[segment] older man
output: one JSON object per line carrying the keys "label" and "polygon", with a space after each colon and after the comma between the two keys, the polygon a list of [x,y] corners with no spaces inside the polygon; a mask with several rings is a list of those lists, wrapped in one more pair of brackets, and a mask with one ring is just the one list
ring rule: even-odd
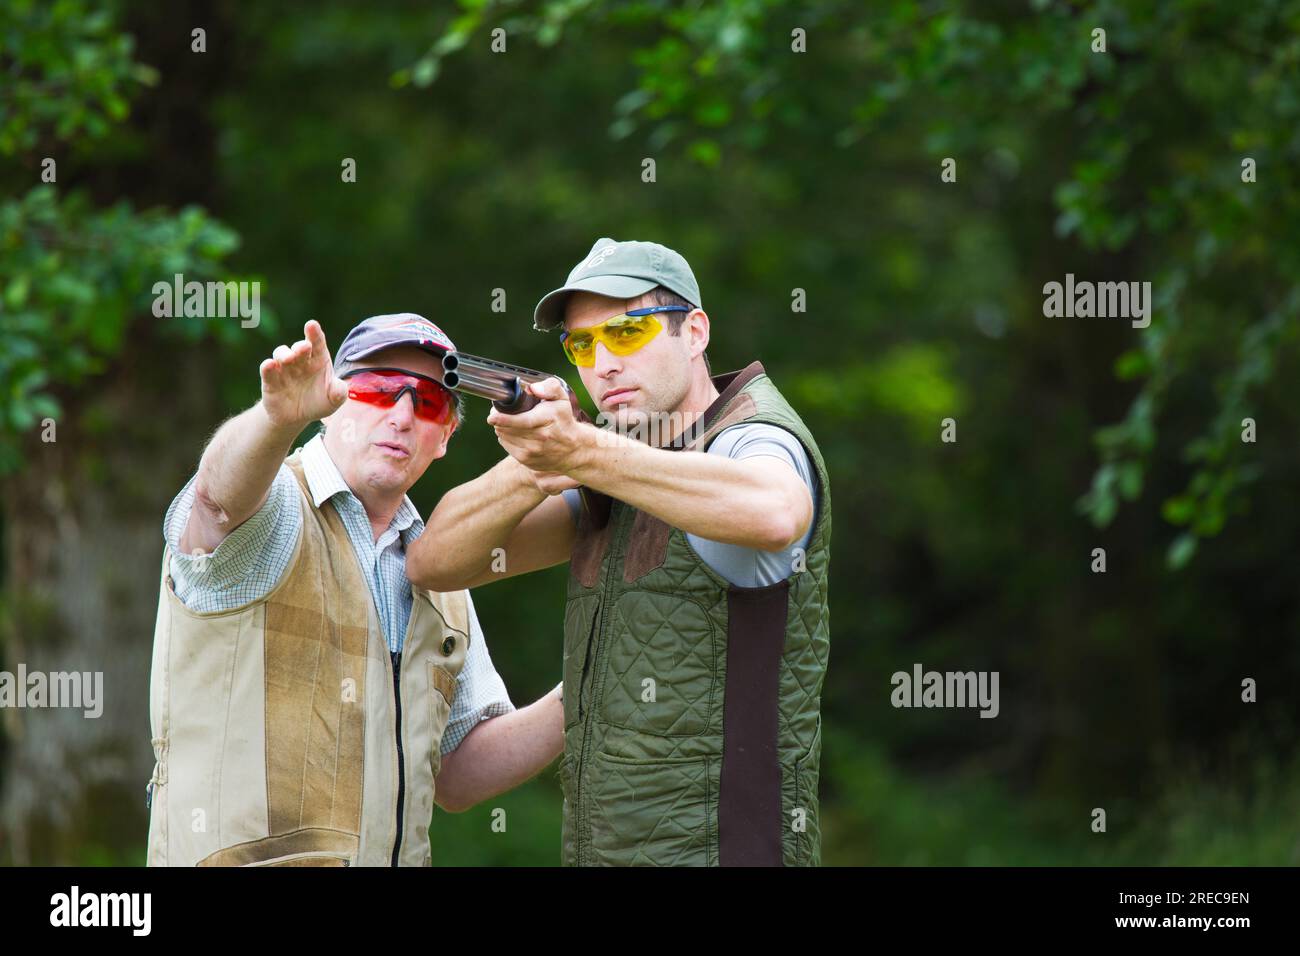
{"label": "older man", "polygon": [[[711,377],[706,356],[711,330],[694,275],[683,256],[659,244],[603,238],[534,311],[537,329],[560,329],[561,344],[609,429],[577,421],[556,379],[529,387],[543,402],[524,414],[488,416],[509,456],[481,477],[446,493],[431,517],[426,534],[408,553],[408,574],[425,587],[467,587],[566,561],[570,565],[564,651],[565,757],[560,770],[565,796],[563,859],[569,864],[794,865],[819,861],[818,783],[821,690],[829,651],[828,583],[831,507],[828,473],[812,434],[757,361],[737,372]],[[577,484],[614,499],[607,516],[594,495],[580,503]]]}
{"label": "older man", "polygon": [[[414,314],[368,318],[346,336],[335,368],[319,324],[307,322],[301,342],[279,347],[260,366],[262,399],[219,429],[203,454],[197,473],[172,503],[164,522],[166,544],[151,680],[151,720],[156,766],[150,788],[149,865],[430,865],[433,856],[428,833],[434,803],[455,812],[533,777],[562,751],[562,706],[556,691],[517,711],[494,668],[468,592],[413,589],[404,572],[405,552],[424,528],[406,493],[445,449],[460,420],[460,405],[441,383],[441,355],[455,347],[436,325]],[[323,431],[286,458],[294,438],[317,419]]]}

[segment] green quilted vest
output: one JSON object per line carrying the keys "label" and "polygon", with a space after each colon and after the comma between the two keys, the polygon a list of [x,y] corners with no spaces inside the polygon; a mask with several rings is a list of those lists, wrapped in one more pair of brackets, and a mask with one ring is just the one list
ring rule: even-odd
{"label": "green quilted vest", "polygon": [[805,561],[796,560],[789,578],[770,587],[740,589],[717,574],[690,548],[685,533],[616,499],[603,523],[584,509],[573,549],[565,618],[564,667],[565,751],[560,773],[564,793],[563,860],[568,865],[819,865],[818,781],[820,750],[820,697],[829,651],[828,586],[831,498],[825,463],[809,430],[756,362],[742,370],[713,378],[720,395],[681,442],[686,450],[704,451],[720,430],[740,422],[767,423],[787,429],[802,442],[816,470],[821,494]]}

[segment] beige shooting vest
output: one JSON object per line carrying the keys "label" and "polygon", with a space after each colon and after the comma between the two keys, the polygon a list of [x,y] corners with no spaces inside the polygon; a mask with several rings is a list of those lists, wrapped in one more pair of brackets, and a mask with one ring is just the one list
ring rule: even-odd
{"label": "beige shooting vest", "polygon": [[265,598],[225,612],[195,613],[184,606],[173,590],[165,553],[151,673],[151,731],[156,763],[152,780],[147,864],[156,865],[431,865],[430,827],[441,743],[469,640],[467,593],[416,590],[397,679],[373,601],[344,525],[330,501],[314,507],[298,451],[285,460],[299,483],[303,525],[297,549],[282,580]]}

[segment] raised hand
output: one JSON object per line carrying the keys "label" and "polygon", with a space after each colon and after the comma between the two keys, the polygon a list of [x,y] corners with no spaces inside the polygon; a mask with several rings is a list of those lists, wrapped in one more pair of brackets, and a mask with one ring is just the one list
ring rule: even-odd
{"label": "raised hand", "polygon": [[311,422],[328,416],[347,399],[347,384],[334,375],[333,364],[323,331],[317,321],[311,320],[304,325],[304,338],[291,346],[281,345],[259,367],[264,411],[275,425],[304,427]]}

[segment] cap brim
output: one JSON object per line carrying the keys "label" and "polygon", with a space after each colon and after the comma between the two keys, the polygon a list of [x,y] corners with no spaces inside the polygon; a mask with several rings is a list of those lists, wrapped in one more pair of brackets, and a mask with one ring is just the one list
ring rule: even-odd
{"label": "cap brim", "polygon": [[636,277],[612,275],[605,275],[586,278],[552,291],[539,301],[534,314],[534,329],[548,331],[562,324],[564,319],[565,302],[569,294],[576,292],[589,292],[619,299],[630,299],[645,293],[659,285],[656,281]]}

